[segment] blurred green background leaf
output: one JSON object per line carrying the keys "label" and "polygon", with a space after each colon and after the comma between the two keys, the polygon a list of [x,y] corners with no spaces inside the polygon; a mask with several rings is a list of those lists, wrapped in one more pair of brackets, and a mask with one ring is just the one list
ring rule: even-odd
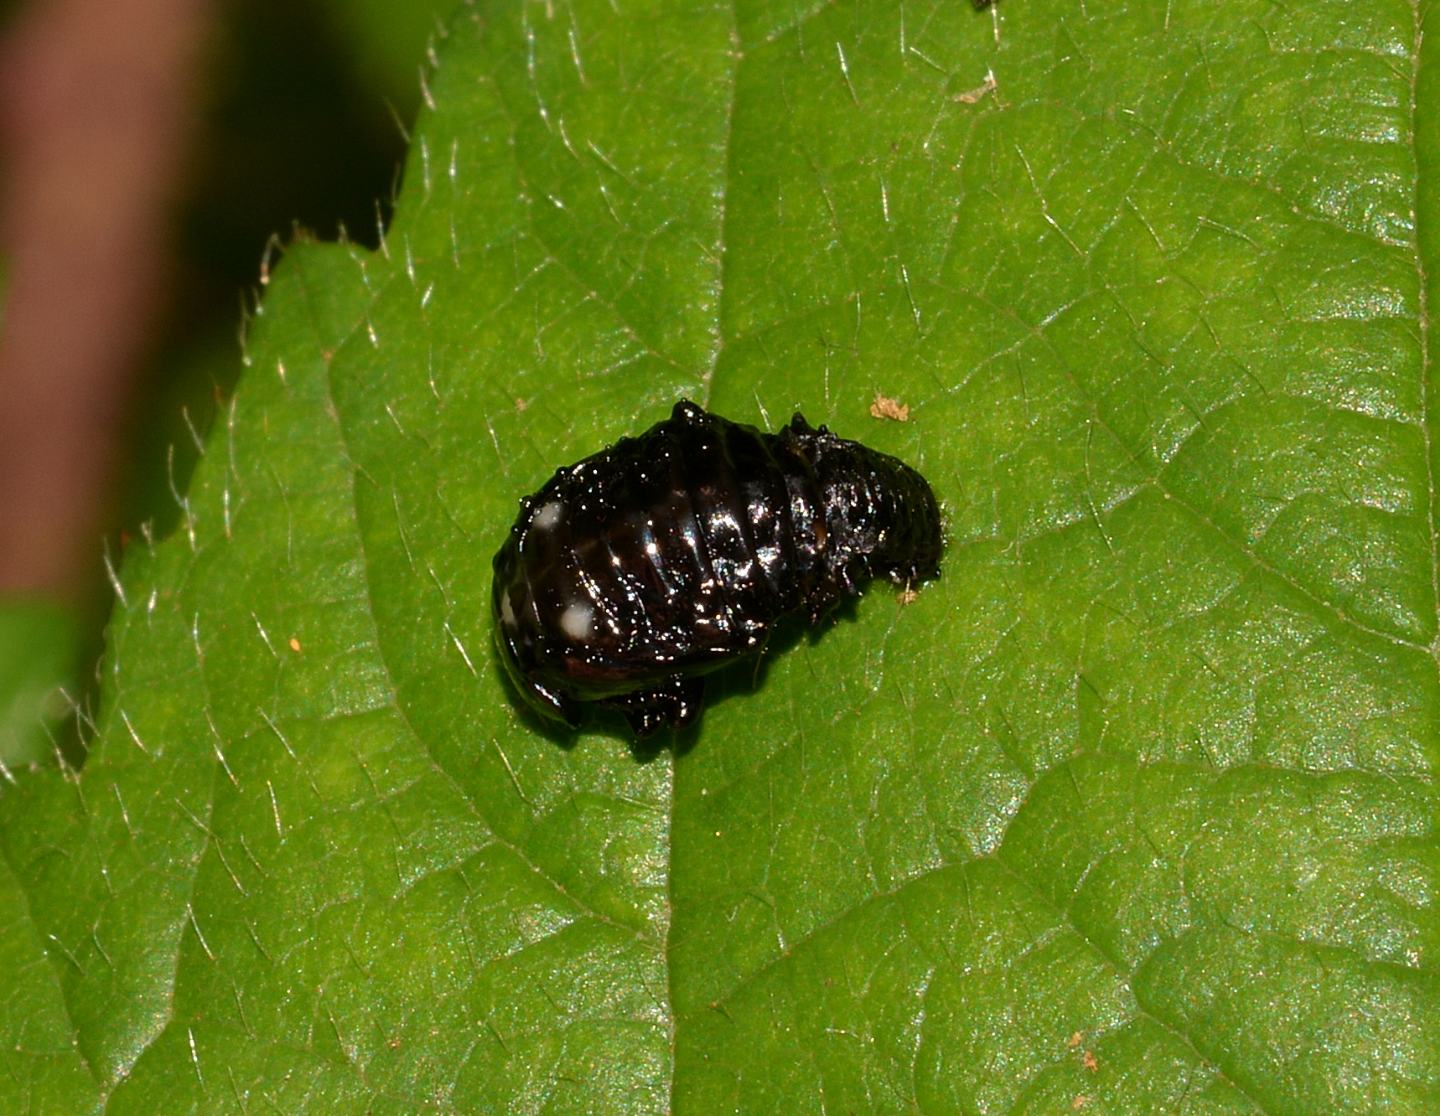
{"label": "blurred green background leaf", "polygon": [[63,688],[74,683],[73,674],[80,635],[73,619],[65,609],[42,600],[7,600],[0,603],[0,768],[12,768],[27,764],[48,762],[57,748],[72,746],[71,736],[61,728],[69,718],[75,698]]}
{"label": "blurred green background leaf", "polygon": [[[1400,3],[1005,3],[982,15],[959,3],[614,7],[599,1],[467,8],[439,51],[393,224],[378,251],[300,241],[289,248],[250,327],[245,376],[218,416],[173,535],[129,548],[107,644],[95,747],[82,773],[22,772],[0,801],[1,954],[16,988],[0,1009],[6,1110],[207,1111],[1428,1111],[1440,1103],[1440,1010],[1435,979],[1435,506],[1428,361],[1431,82],[1415,7]],[[516,505],[556,467],[659,418],[683,394],[736,419],[774,425],[794,408],[921,466],[947,507],[945,575],[907,607],[879,586],[821,637],[716,680],[697,736],[644,762],[605,721],[563,746],[520,717],[489,651],[488,567]],[[911,405],[905,424],[868,417],[877,390]]]}

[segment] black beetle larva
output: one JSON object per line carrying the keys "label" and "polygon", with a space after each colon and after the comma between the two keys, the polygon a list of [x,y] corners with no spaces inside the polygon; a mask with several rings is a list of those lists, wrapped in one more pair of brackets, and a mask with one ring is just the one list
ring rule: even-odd
{"label": "black beetle larva", "polygon": [[759,653],[779,617],[803,609],[814,624],[842,597],[857,595],[873,575],[904,584],[937,576],[942,542],[939,512],[931,488],[917,472],[898,460],[809,425],[799,413],[777,435],[711,415],[690,401],[680,401],[667,420],[556,473],[537,493],[524,499],[508,538],[494,558],[493,605],[500,656],[518,691],[542,714],[577,727],[580,703],[592,702],[621,711],[638,736],[693,720],[702,704],[704,674],[745,655]]}

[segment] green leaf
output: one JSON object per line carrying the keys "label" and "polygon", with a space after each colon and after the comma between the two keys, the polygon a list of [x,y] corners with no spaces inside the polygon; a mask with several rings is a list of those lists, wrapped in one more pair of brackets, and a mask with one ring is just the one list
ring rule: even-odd
{"label": "green leaf", "polygon": [[[249,367],[199,466],[175,536],[127,553],[94,749],[82,776],[35,772],[0,799],[1,952],[16,980],[1,1009],[4,1111],[986,1112],[1429,1111],[1440,1105],[1440,1011],[1436,975],[1436,515],[1427,310],[1435,224],[1432,44],[1411,3],[1005,0],[983,15],[954,0],[676,9],[680,5],[488,3],[462,15],[442,49],[384,252],[300,243],[281,265],[250,332]],[[558,466],[657,419],[683,394],[738,420],[777,424],[793,409],[920,465],[944,501],[950,533],[943,577],[906,606],[881,586],[816,639],[715,679],[701,731],[645,763],[605,721],[564,746],[519,715],[490,652],[489,564],[522,496]],[[906,424],[869,418],[876,391],[910,404]]]}

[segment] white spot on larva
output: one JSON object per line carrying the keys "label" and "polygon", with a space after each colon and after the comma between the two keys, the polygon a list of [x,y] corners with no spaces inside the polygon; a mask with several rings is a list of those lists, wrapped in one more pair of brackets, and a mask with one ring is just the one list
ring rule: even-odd
{"label": "white spot on larva", "polygon": [[593,608],[588,604],[577,602],[568,606],[560,616],[560,626],[567,636],[576,641],[586,641],[591,637],[593,625]]}
{"label": "white spot on larva", "polygon": [[513,629],[517,626],[517,621],[511,598],[512,594],[507,592],[501,598],[501,616],[502,622],[505,627]]}
{"label": "white spot on larva", "polygon": [[562,516],[562,508],[560,502],[551,500],[544,505],[537,511],[532,519],[531,524],[533,529],[544,531],[552,529],[558,524]]}

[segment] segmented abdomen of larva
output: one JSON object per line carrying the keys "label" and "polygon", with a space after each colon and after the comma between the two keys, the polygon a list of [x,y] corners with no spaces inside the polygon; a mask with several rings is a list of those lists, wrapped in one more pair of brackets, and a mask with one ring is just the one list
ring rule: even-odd
{"label": "segmented abdomen of larva", "polygon": [[559,472],[529,499],[495,560],[494,604],[502,659],[515,684],[540,711],[575,723],[575,702],[599,700],[622,707],[638,727],[690,718],[699,704],[687,679],[761,647],[778,617],[805,607],[815,620],[840,597],[855,593],[872,574],[903,578],[932,575],[939,550],[939,520],[928,484],[897,460],[809,427],[800,416],[778,434],[766,434],[680,402],[666,421]]}
{"label": "segmented abdomen of larva", "polygon": [[797,605],[797,583],[806,570],[802,555],[815,549],[797,535],[789,513],[793,502],[812,506],[819,496],[799,459],[781,463],[768,443],[776,440],[682,404],[669,421],[558,473],[529,501],[497,562],[496,593],[501,621],[529,631],[533,667],[570,673],[591,693],[630,688],[646,674],[666,674],[754,647],[774,619]]}
{"label": "segmented abdomen of larva", "polygon": [[[933,493],[922,476],[903,462],[858,443],[837,438],[822,427],[817,431],[806,427],[798,436],[804,445],[804,453],[816,472],[826,526],[823,572],[808,604],[813,617],[821,614],[837,592],[842,596],[857,593],[867,578],[883,576],[902,584],[936,577],[942,544],[940,515]],[[798,414],[790,430],[805,424]]]}

